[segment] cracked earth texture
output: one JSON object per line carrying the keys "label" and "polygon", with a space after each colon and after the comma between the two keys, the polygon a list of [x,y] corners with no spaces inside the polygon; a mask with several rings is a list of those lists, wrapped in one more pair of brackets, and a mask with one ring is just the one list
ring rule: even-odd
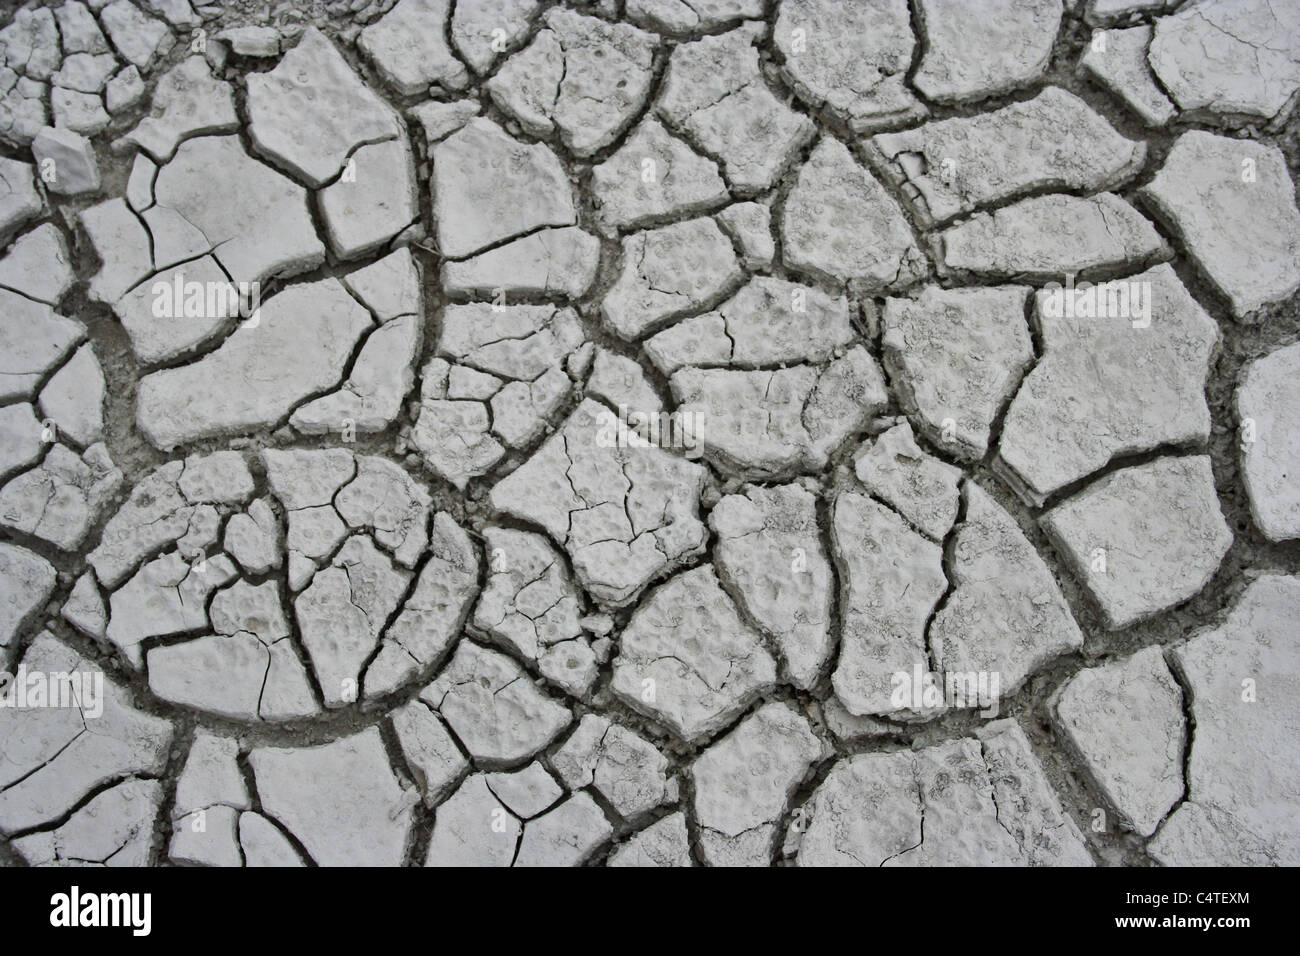
{"label": "cracked earth texture", "polygon": [[1300,7],[1261,0],[376,0],[53,0],[10,7],[0,18],[0,321],[0,859],[30,865],[1271,865],[1300,863],[1300,220],[1296,204]]}

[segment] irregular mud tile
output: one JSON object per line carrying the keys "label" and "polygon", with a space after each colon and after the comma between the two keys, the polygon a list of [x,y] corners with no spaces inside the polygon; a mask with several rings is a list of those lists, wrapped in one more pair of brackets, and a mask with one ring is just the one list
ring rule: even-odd
{"label": "irregular mud tile", "polygon": [[1044,353],[1009,405],[1003,425],[995,467],[1027,502],[1040,506],[1049,495],[1105,466],[1112,459],[1162,447],[1201,444],[1209,438],[1211,421],[1205,395],[1211,357],[1218,340],[1218,326],[1192,298],[1169,265],[1161,265],[1147,272],[1087,289],[1053,289],[1036,292],[1034,315]]}
{"label": "irregular mud tile", "polygon": [[[88,571],[80,576],[60,612],[61,616],[80,632],[89,637],[101,640],[105,638],[107,622],[107,609],[92,572]],[[2,645],[8,641],[0,641]]]}
{"label": "irregular mud tile", "polygon": [[827,729],[837,741],[847,744],[856,744],[877,738],[882,738],[897,733],[899,728],[886,721],[875,718],[851,714],[838,697],[833,694],[820,705],[821,716]]}
{"label": "irregular mud tile", "polygon": [[740,618],[731,599],[721,588],[711,564],[677,574],[639,605],[621,636],[618,655],[613,663],[612,692],[634,709],[662,723],[687,742],[700,741],[722,729],[776,682],[775,662],[762,645],[761,637]]}
{"label": "irregular mud tile", "polygon": [[468,73],[449,46],[446,37],[446,22],[454,4],[449,0],[401,0],[381,18],[361,31],[356,43],[363,56],[372,63],[384,82],[403,97],[425,93],[431,85],[437,84],[450,89],[460,89],[469,81]]}
{"label": "irregular mud tile", "polygon": [[106,387],[103,372],[91,345],[87,343],[81,346],[68,361],[41,389],[39,400],[40,411],[46,426],[52,423],[55,433],[67,436],[79,445],[88,446],[102,440],[104,436],[103,410]]}
{"label": "irregular mud tile", "polygon": [[486,373],[521,381],[531,381],[562,362],[565,356],[583,342],[583,334],[576,313],[567,307],[522,305],[498,307],[485,303],[472,303],[465,305],[450,305],[444,311],[438,351],[441,356]]}
{"label": "irregular mud tile", "polygon": [[576,213],[569,181],[556,155],[542,143],[527,145],[513,139],[493,121],[479,117],[440,142],[432,149],[433,167],[431,182],[439,248],[443,256],[460,259],[503,241],[549,226],[568,226],[576,224]]}
{"label": "irregular mud tile", "polygon": [[43,557],[7,542],[0,542],[0,647],[8,647],[20,633],[40,612],[53,592],[56,581],[55,570]]}
{"label": "irregular mud tile", "polygon": [[99,94],[118,67],[118,62],[115,56],[107,52],[96,55],[82,52],[69,55],[64,59],[60,68],[50,79],[55,90],[59,89],[86,94]]}
{"label": "irregular mud tile", "polygon": [[849,318],[849,305],[844,296],[831,296],[815,288],[772,277],[756,276],[713,312],[688,318],[648,339],[644,347],[662,373],[670,375],[685,366],[724,365],[739,368],[760,368],[795,362],[823,362],[839,356],[856,337]]}
{"label": "irregular mud tile", "polygon": [[28,674],[77,674],[82,682],[79,706],[68,685],[47,685],[46,704],[57,702],[60,706],[0,707],[0,738],[7,742],[0,756],[0,832],[10,834],[59,821],[96,789],[130,774],[161,775],[165,765],[173,731],[170,722],[137,710],[130,703],[130,693],[105,676],[98,666],[82,657],[43,631],[25,651],[22,661]]}
{"label": "irregular mud tile", "polygon": [[473,99],[465,99],[448,102],[429,101],[412,106],[405,114],[423,129],[426,151],[431,154],[435,144],[460,129],[483,111],[481,103]]}
{"label": "irregular mud tile", "polygon": [[5,68],[0,71],[0,140],[17,149],[26,148],[39,130],[48,124],[49,116],[44,103],[46,85],[24,77],[19,77],[11,69]]}
{"label": "irregular mud tile", "polygon": [[81,210],[77,216],[78,223],[87,236],[100,264],[99,269],[89,282],[88,293],[93,301],[111,305],[153,272],[150,236],[139,219],[122,198],[114,198]]}
{"label": "irregular mud tile", "polygon": [[415,383],[413,365],[419,342],[421,322],[417,316],[407,315],[387,323],[370,333],[358,354],[350,375],[339,390],[298,408],[290,418],[290,424],[303,434],[323,434],[351,427],[363,434],[383,431],[393,423],[400,413],[402,401]]}
{"label": "irregular mud tile", "polygon": [[171,49],[174,39],[166,23],[149,16],[138,9],[128,0],[115,0],[99,11],[100,22],[115,50],[129,62],[143,72],[148,72],[156,62]]}
{"label": "irregular mud tile", "polygon": [[490,433],[492,425],[488,406],[480,401],[448,401],[430,389],[432,366],[447,364],[439,359],[433,359],[423,372],[421,404],[412,434],[412,443],[430,469],[463,492],[470,479],[487,473],[505,456],[505,449]]}
{"label": "irregular mud tile", "polygon": [[870,444],[864,444],[854,456],[854,472],[868,492],[892,508],[926,536],[940,542],[952,527],[958,513],[958,486],[962,476],[961,470],[922,451],[915,441],[910,425],[904,422],[883,433]]}
{"label": "irregular mud tile", "polygon": [[525,824],[514,865],[522,867],[555,867],[580,865],[613,836],[613,829],[598,805],[586,793],[579,793],[570,797],[554,809]]}
{"label": "irregular mud tile", "polygon": [[173,863],[181,865],[234,868],[242,866],[244,862],[238,835],[240,811],[228,806],[219,805],[204,808],[173,820],[172,833],[167,851],[168,859]]}
{"label": "irregular mud tile", "polygon": [[1273,5],[1264,0],[1206,0],[1157,19],[1147,59],[1163,87],[1182,110],[1231,116],[1278,117],[1290,105],[1300,84],[1300,11],[1290,5]]}
{"label": "irregular mud tile", "polygon": [[1237,318],[1292,295],[1300,285],[1300,216],[1284,154],[1275,147],[1194,130],[1182,134],[1175,142],[1158,174],[1139,192],[1183,239],[1193,260],[1230,304]]}
{"label": "irregular mud tile", "polygon": [[[90,137],[96,136],[108,126],[110,121],[109,115],[104,109],[102,100],[98,94],[78,92],[56,87],[51,90],[51,103],[55,127],[72,133]],[[84,190],[83,195],[94,190]]]}
{"label": "irregular mud tile", "polygon": [[444,288],[448,293],[479,296],[525,296],[560,295],[574,300],[585,294],[595,279],[600,253],[599,240],[575,226],[541,230],[461,262],[444,261],[441,274]]}
{"label": "irregular mud tile", "polygon": [[597,714],[586,714],[563,746],[550,757],[549,763],[570,791],[593,786],[623,819],[633,819],[663,804],[675,802],[678,796],[677,782],[668,776],[668,761],[651,743],[635,733]]}
{"label": "irregular mud tile", "polygon": [[239,844],[245,867],[302,867],[306,865],[282,830],[259,813],[249,811],[239,814],[238,829]]}
{"label": "irregular mud tile", "polygon": [[0,401],[34,398],[37,387],[65,356],[86,337],[86,329],[79,323],[56,313],[47,305],[33,301],[15,293],[0,289]]}
{"label": "irregular mud tile", "polygon": [[693,865],[690,853],[689,838],[683,813],[676,811],[633,835],[613,850],[606,865],[612,867],[688,867]]}
{"label": "irregular mud tile", "polygon": [[1214,575],[1233,538],[1222,515],[1208,456],[1165,458],[1113,472],[1044,514],[1039,521],[1096,603],[1109,630],[1122,628],[1176,605],[1199,593]]}
{"label": "irregular mud tile", "polygon": [[1243,372],[1235,397],[1236,410],[1243,429],[1243,439],[1249,436],[1241,445],[1242,480],[1248,496],[1254,521],[1268,539],[1278,541],[1300,537],[1300,483],[1295,478],[1300,472],[1300,345],[1292,345],[1278,350],[1249,364]]}
{"label": "irregular mud tile", "polygon": [[451,23],[451,37],[457,51],[477,74],[487,73],[499,58],[504,48],[516,47],[528,34],[534,17],[541,6],[540,0],[487,0],[487,2],[456,4]]}
{"label": "irregular mud tile", "polygon": [[705,533],[698,516],[698,501],[705,477],[704,467],[657,447],[621,439],[616,415],[588,398],[572,413],[558,432],[549,438],[527,462],[495,486],[489,498],[492,509],[539,525],[569,553],[577,580],[594,600],[606,606],[621,607],[631,604],[650,582],[704,551]]}
{"label": "irregular mud tile", "polygon": [[399,605],[409,582],[410,575],[393,567],[391,562],[364,534],[350,537],[328,568],[318,571],[307,588],[294,599],[294,607],[302,638],[327,706],[333,708],[349,705],[357,699],[363,668],[374,652],[384,625]]}
{"label": "irregular mud tile", "polygon": [[1067,274],[1113,272],[1122,268],[1132,271],[1171,257],[1171,251],[1152,224],[1122,199],[1108,192],[1085,198],[1059,194],[1030,198],[990,212],[981,212],[937,234],[932,240],[941,275],[968,275],[996,279],[1021,279],[1058,280]]}
{"label": "irregular mud tile", "polygon": [[925,625],[948,585],[942,567],[942,549],[907,526],[894,512],[858,493],[846,492],[834,499],[832,518],[832,539],[840,577],[842,628],[840,655],[832,677],[833,690],[853,715],[891,715],[899,719],[911,719],[929,709],[918,688],[908,696],[894,675],[930,670]]}
{"label": "irregular mud tile", "polygon": [[226,524],[223,541],[224,549],[249,575],[263,575],[283,565],[283,544],[278,519],[265,499],[255,499],[245,512],[232,515]]}
{"label": "irregular mud tile", "polygon": [[857,134],[922,118],[928,111],[909,90],[905,76],[911,65],[915,43],[907,0],[888,0],[866,4],[843,5],[831,0],[782,0],[773,31],[775,44],[784,61],[780,72],[802,99],[815,108],[823,108]]}
{"label": "irregular mud tile", "polygon": [[427,526],[431,500],[427,490],[399,466],[385,459],[372,456],[358,456],[356,476],[332,499],[338,512],[353,530],[363,529],[369,531],[377,543],[392,554],[397,562],[407,568],[413,568],[428,543]]}
{"label": "irregular mud tile", "polygon": [[357,258],[378,249],[416,220],[419,211],[411,153],[405,137],[359,146],[348,158],[349,172],[318,193],[320,208],[331,250],[337,258],[344,260]]}
{"label": "irregular mud tile", "polygon": [[356,343],[372,324],[370,316],[332,277],[320,281],[292,286],[272,297],[261,307],[259,323],[244,323],[219,348],[193,363],[149,374],[139,381],[136,422],[150,442],[164,450],[205,437],[244,433],[274,426],[304,399],[340,382]]}
{"label": "irregular mud tile", "polygon": [[183,469],[176,480],[176,488],[190,504],[230,504],[243,503],[250,498],[254,490],[253,477],[242,455],[236,451],[229,450],[202,454],[192,454],[185,459]]}
{"label": "irregular mud tile", "polygon": [[266,26],[244,26],[227,28],[219,32],[215,38],[218,42],[227,45],[233,53],[242,56],[261,58],[278,56],[281,51],[281,40],[279,32],[272,27]]}
{"label": "irregular mud tile", "polygon": [[509,382],[491,400],[493,431],[507,446],[516,449],[526,449],[539,438],[545,429],[549,417],[557,411],[567,395],[572,382],[559,367],[552,367],[531,383]]}
{"label": "irregular mud tile", "polygon": [[43,223],[15,240],[0,262],[0,285],[51,306],[56,306],[76,281],[76,277],[71,266],[68,249],[62,231],[52,223]]}
{"label": "irregular mud tile", "polygon": [[800,365],[769,371],[685,368],[673,374],[670,385],[681,420],[697,423],[694,439],[703,444],[703,455],[718,468],[746,479],[764,479],[822,470],[835,449],[888,403],[884,380],[874,359],[860,346],[854,346],[841,357],[821,366]]}
{"label": "irregular mud tile", "polygon": [[523,825],[520,820],[508,811],[487,785],[485,774],[476,774],[467,778],[452,796],[438,806],[425,862],[426,867],[510,867],[514,861]]}
{"label": "irregular mud tile", "polygon": [[577,156],[586,157],[612,144],[643,106],[650,93],[656,38],[630,25],[610,23],[563,9],[553,9],[544,14],[544,26],[525,49],[513,55],[484,86],[498,107],[518,121],[527,134],[539,137],[555,135]]}
{"label": "irregular mud tile", "polygon": [[763,16],[764,6],[761,0],[629,0],[626,6],[626,16],[637,25],[664,33],[682,35],[712,30],[742,19],[756,19]]}
{"label": "irregular mud tile", "polygon": [[105,103],[110,115],[115,117],[138,104],[144,98],[146,88],[137,68],[132,64],[117,72],[105,87]]}
{"label": "irregular mud tile", "polygon": [[230,582],[238,573],[225,554],[192,563],[177,552],[172,552],[147,563],[110,596],[110,618],[106,633],[107,638],[133,667],[141,669],[144,659],[142,643],[150,639],[201,630],[207,627],[207,602],[216,589]]}
{"label": "irregular mud tile", "polygon": [[832,571],[821,541],[814,495],[796,484],[771,487],[747,486],[742,493],[724,496],[710,511],[709,524],[716,537],[714,556],[721,580],[749,617],[773,639],[780,653],[786,678],[803,691],[813,688],[824,672],[834,649],[830,629],[833,595]]}
{"label": "irregular mud tile", "polygon": [[826,756],[829,750],[813,733],[806,720],[785,703],[772,702],[756,710],[727,735],[711,745],[692,765],[695,815],[701,830],[700,847],[705,860],[713,866],[768,866],[772,861],[777,827],[795,791],[817,761]]}
{"label": "irregular mud tile", "polygon": [[420,276],[409,248],[403,247],[376,261],[340,277],[347,289],[367,307],[381,324],[406,315],[423,316],[423,302],[420,289]]}
{"label": "irregular mud tile", "polygon": [[0,525],[40,538],[65,551],[72,551],[80,546],[122,483],[122,472],[113,464],[104,445],[99,443],[89,447],[81,456],[61,445],[53,445],[40,465],[11,479],[0,491]]}
{"label": "irregular mud tile", "polygon": [[1058,690],[1051,702],[1054,724],[1125,827],[1149,837],[1184,793],[1183,758],[1188,731],[1183,720],[1183,693],[1166,665],[1160,646],[1151,646],[1125,659],[1111,661],[1080,671]]}
{"label": "irregular mud tile", "polygon": [[397,138],[403,132],[394,112],[361,81],[331,41],[311,26],[271,72],[249,74],[246,81],[249,134],[256,150],[313,188],[320,188],[339,175],[360,145]]}
{"label": "irregular mud tile", "polygon": [[1037,80],[1047,70],[1062,17],[1062,0],[988,0],[976,5],[954,0],[920,0],[917,19],[925,37],[925,50],[912,82],[924,97],[941,102],[976,100],[1008,92]]}
{"label": "irregular mud tile", "polygon": [[478,766],[491,768],[517,764],[536,754],[554,740],[572,720],[572,714],[561,704],[543,694],[525,672],[505,655],[462,640],[446,668],[420,695],[420,699],[438,711]]}
{"label": "irregular mud tile", "polygon": [[592,369],[586,385],[586,394],[601,399],[614,408],[623,406],[628,409],[643,412],[658,412],[662,410],[662,401],[646,376],[641,366],[634,360],[602,348],[598,347],[595,353]]}
{"label": "irregular mud tile", "polygon": [[739,246],[744,267],[751,270],[770,268],[775,258],[776,250],[771,228],[771,211],[768,205],[758,202],[734,203],[716,214],[715,219],[723,229]]}
{"label": "irregular mud tile", "polygon": [[498,772],[485,774],[485,781],[492,792],[516,815],[525,820],[535,817],[555,804],[565,794],[560,786],[540,762],[535,761],[521,770],[510,772]]}
{"label": "irregular mud tile", "polygon": [[13,849],[31,866],[70,866],[143,867],[150,864],[153,829],[163,797],[163,786],[157,781],[133,777],[98,794],[71,816],[69,820],[56,829],[35,833],[12,841]]}
{"label": "irregular mud tile", "polygon": [[990,724],[989,742],[965,737],[915,751],[863,754],[840,761],[803,809],[809,822],[799,845],[798,864],[805,866],[1010,866],[1088,865],[1090,860],[1075,825],[1061,810],[1020,729],[1010,720]]}
{"label": "irregular mud tile", "polygon": [[200,728],[196,734],[177,784],[175,800],[171,810],[172,831],[167,854],[173,862],[197,865],[237,867],[243,863],[237,832],[239,811],[251,809],[251,801],[237,761],[239,746],[236,740],[217,736]]}
{"label": "irregular mud tile", "polygon": [[377,727],[371,728],[320,746],[293,748],[256,747],[248,756],[263,811],[295,836],[318,865],[325,866],[398,866],[403,860],[413,812],[404,799],[404,792],[392,771]]}
{"label": "irregular mud tile", "polygon": [[37,418],[33,406],[28,403],[17,403],[0,408],[0,476],[7,476],[37,462],[41,457],[51,436],[42,421]]}
{"label": "irregular mud tile", "polygon": [[1171,651],[1171,663],[1187,691],[1195,724],[1188,763],[1188,799],[1179,805],[1149,844],[1149,853],[1163,865],[1229,866],[1244,865],[1293,865],[1300,857],[1300,831],[1297,827],[1297,769],[1296,752],[1300,667],[1293,638],[1295,618],[1300,611],[1300,584],[1294,576],[1263,575],[1249,586],[1220,626],[1202,631]]}
{"label": "irregular mud tile", "polygon": [[1128,28],[1096,31],[1079,63],[1085,72],[1121,100],[1150,127],[1164,126],[1176,115],[1177,109],[1154,79],[1146,56],[1153,32],[1151,25],[1144,24]]}
{"label": "irregular mud tile", "polygon": [[597,209],[597,217],[607,235],[616,235],[620,228],[635,227],[665,216],[681,217],[710,209],[727,201],[729,194],[713,162],[697,153],[686,143],[670,134],[657,119],[649,116],[637,126],[613,155],[593,168],[591,186]]}
{"label": "irregular mud tile", "polygon": [[699,218],[631,234],[622,240],[623,264],[619,279],[607,294],[601,305],[602,318],[608,327],[622,338],[632,340],[657,329],[672,319],[703,310],[725,290],[740,281],[743,275],[731,242],[711,218]]}
{"label": "irregular mud tile", "polygon": [[774,97],[760,70],[757,44],[766,31],[759,23],[717,36],[709,36],[677,46],[671,55],[655,109],[659,116],[706,155],[722,164],[724,177],[736,192],[751,196],[769,189],[816,131],[814,123]]}
{"label": "irregular mud tile", "polygon": [[87,556],[88,563],[93,567],[100,582],[111,589],[121,583],[144,558],[161,550],[187,533],[195,510],[177,488],[177,483],[185,467],[185,462],[177,460],[159,466],[149,473],[133,487],[127,499],[109,520],[101,533],[99,544]]}
{"label": "irregular mud tile", "polygon": [[996,816],[1000,826],[1007,830],[1020,846],[1023,860],[1028,866],[1094,866],[1093,861],[1083,837],[1074,821],[1062,808],[1055,791],[1048,781],[1019,724],[1014,719],[1004,718],[984,725],[977,733],[997,807]]}
{"label": "irregular mud tile", "polygon": [[438,512],[434,517],[428,543],[430,555],[401,611],[383,635],[377,652],[365,671],[363,684],[365,696],[371,698],[391,692],[415,677],[438,658],[458,634],[478,593],[478,554],[465,531],[445,512]]}
{"label": "irregular mud tile", "polygon": [[[964,484],[965,518],[957,529],[951,569],[952,591],[930,625],[929,640],[937,670],[945,674],[945,684],[961,688],[967,706],[997,709],[999,696],[1010,697],[1029,676],[1055,657],[1083,648],[1083,637],[1051,572],[1011,516],[974,482]],[[976,692],[982,675],[987,675],[990,702]]]}
{"label": "irregular mud tile", "polygon": [[131,144],[145,151],[159,164],[169,160],[180,142],[196,135],[236,132],[240,126],[230,84],[214,77],[203,56],[195,55],[186,58],[159,79],[155,88],[150,114],[120,140],[120,144]]}
{"label": "irregular mud tile", "polygon": [[1024,315],[1028,288],[1016,286],[949,290],[928,284],[915,298],[887,298],[883,311],[882,359],[904,410],[927,440],[957,458],[978,459],[985,455],[994,421],[1013,394],[1034,357],[1032,340]]}
{"label": "irregular mud tile", "polygon": [[193,259],[211,250],[211,245],[201,231],[173,209],[156,205],[143,211],[140,216],[152,237],[154,252],[153,256],[155,269],[164,269],[182,262]]}
{"label": "irregular mud tile", "polygon": [[458,747],[441,719],[421,700],[413,700],[394,712],[391,721],[399,742],[403,756],[422,794],[426,806],[432,808],[440,803],[469,770],[469,763]]}
{"label": "irregular mud tile", "polygon": [[925,259],[900,208],[882,185],[856,161],[841,141],[825,136],[802,167],[786,201],[780,223],[785,263],[791,268],[827,281],[845,283],[866,293],[909,284],[926,270]]}
{"label": "irregular mud tile", "polygon": [[46,127],[40,130],[33,139],[31,149],[37,166],[42,172],[42,180],[50,192],[66,197],[83,197],[100,192],[101,178],[94,148],[86,138],[65,125],[60,127]]}
{"label": "irregular mud tile", "polygon": [[208,614],[214,634],[151,649],[147,657],[150,688],[160,698],[236,719],[277,721],[315,715],[319,710],[305,669],[291,643],[289,626],[282,609],[280,586],[273,580],[254,586],[239,580],[213,597]]}
{"label": "irregular mud tile", "polygon": [[579,623],[582,607],[577,591],[559,554],[542,535],[496,527],[484,528],[485,547],[490,556],[487,583],[477,603],[472,620],[473,627],[484,636],[533,662],[546,678],[572,694],[585,697],[597,677],[598,662]]}
{"label": "irregular mud tile", "polygon": [[95,19],[94,15],[84,3],[71,0],[52,11],[58,26],[62,49],[65,55],[79,53],[101,54],[109,51],[109,46]]}
{"label": "irregular mud tile", "polygon": [[244,283],[297,274],[315,268],[325,261],[324,247],[315,230],[308,211],[306,191],[285,176],[246,154],[237,136],[204,136],[185,141],[177,148],[174,158],[158,171],[154,192],[157,207],[173,211],[205,238],[213,254],[234,283]]}
{"label": "irregular mud tile", "polygon": [[1092,192],[1114,186],[1138,173],[1146,157],[1146,144],[1126,139],[1082,100],[1060,87],[1048,87],[1031,100],[1017,102],[987,113],[938,121],[915,129],[873,136],[871,145],[886,162],[884,169],[894,178],[925,225],[942,223],[983,206],[1045,189]]}
{"label": "irregular mud tile", "polygon": [[47,80],[58,66],[60,54],[60,41],[55,19],[49,9],[28,7],[16,12],[12,20],[0,34],[3,45],[4,62],[10,67],[35,80]]}

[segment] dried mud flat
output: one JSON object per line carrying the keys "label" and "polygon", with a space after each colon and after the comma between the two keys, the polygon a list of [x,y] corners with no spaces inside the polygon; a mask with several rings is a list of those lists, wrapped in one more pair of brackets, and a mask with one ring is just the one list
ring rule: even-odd
{"label": "dried mud flat", "polygon": [[745,865],[1294,865],[1300,862],[1300,215],[1296,203],[1300,9],[1261,0],[773,0],[318,0],[302,3],[58,0],[0,14],[0,859],[9,865]]}

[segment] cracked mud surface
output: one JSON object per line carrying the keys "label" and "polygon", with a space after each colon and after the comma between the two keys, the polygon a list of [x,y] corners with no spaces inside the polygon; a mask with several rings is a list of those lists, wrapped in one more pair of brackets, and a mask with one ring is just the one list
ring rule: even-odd
{"label": "cracked mud surface", "polygon": [[269,4],[175,0],[51,0],[0,17],[0,709],[0,859],[7,864],[247,866],[1294,865],[1300,862],[1300,408],[1299,11],[1263,0],[863,0],[372,0]]}

